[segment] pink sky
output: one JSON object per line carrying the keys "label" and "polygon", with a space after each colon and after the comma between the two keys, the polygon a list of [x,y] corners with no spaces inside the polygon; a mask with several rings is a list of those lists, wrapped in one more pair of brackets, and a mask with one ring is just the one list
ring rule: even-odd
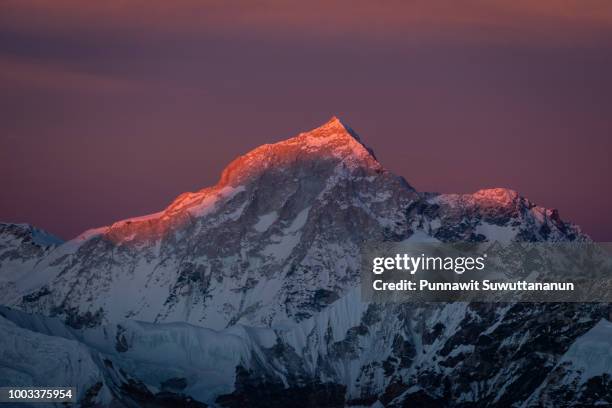
{"label": "pink sky", "polygon": [[375,151],[383,164],[422,191],[471,192],[484,187],[510,187],[543,206],[559,208],[562,217],[577,223],[598,240],[612,240],[612,194],[609,183],[612,130],[612,1],[510,1],[262,2],[115,2],[111,3],[24,1],[0,2],[0,174],[3,191],[0,202],[0,220],[33,223],[67,239],[88,228],[163,209],[177,194],[213,184],[227,162],[258,145],[276,141],[317,126],[335,114],[351,125]]}

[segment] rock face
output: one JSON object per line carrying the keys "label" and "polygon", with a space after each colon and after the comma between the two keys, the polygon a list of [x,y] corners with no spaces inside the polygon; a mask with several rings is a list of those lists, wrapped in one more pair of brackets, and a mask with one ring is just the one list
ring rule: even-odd
{"label": "rock face", "polygon": [[43,259],[64,242],[63,241],[42,230],[38,229],[26,224],[16,224],[0,223],[0,302],[3,304],[10,304],[19,301],[19,297],[16,290],[15,285],[16,281],[23,278],[28,274],[36,267],[37,263]]}
{"label": "rock face", "polygon": [[449,194],[429,195],[418,207],[418,212],[435,221],[427,225],[429,234],[442,241],[486,241],[497,240],[503,242],[516,240],[533,242],[546,241],[567,241],[582,240],[586,238],[576,226],[563,222],[560,218],[557,210],[539,207],[512,190],[499,188],[478,191],[473,194]]}
{"label": "rock face", "polygon": [[11,296],[3,296],[4,318],[26,331],[79,342],[90,351],[105,379],[99,387],[113,394],[112,400],[148,405],[201,404],[228,406],[338,406],[352,405],[485,407],[490,406],[567,406],[612,403],[609,392],[612,367],[606,359],[594,369],[590,361],[611,348],[607,304],[477,304],[375,305],[360,300],[360,250],[367,241],[399,241],[423,235],[442,241],[562,241],[589,240],[577,227],[561,220],[556,211],[538,207],[510,189],[489,189],[466,195],[418,193],[405,180],[388,172],[351,129],[335,118],[319,128],[275,144],[262,146],[230,163],[215,186],[182,195],[161,212],[89,231],[61,246],[31,247],[6,224],[0,232],[1,277],[10,277]]}
{"label": "rock face", "polygon": [[[0,223],[0,271],[2,271],[1,279],[15,279],[19,277],[17,273],[21,272],[25,273],[34,268],[36,262],[42,259],[58,246],[62,244],[62,240],[43,231],[26,224],[16,224]],[[13,272],[13,276],[8,275]]]}

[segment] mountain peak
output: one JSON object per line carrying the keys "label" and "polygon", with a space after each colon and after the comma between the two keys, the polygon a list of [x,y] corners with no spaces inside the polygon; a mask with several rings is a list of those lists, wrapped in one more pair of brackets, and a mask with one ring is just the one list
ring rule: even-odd
{"label": "mountain peak", "polygon": [[259,174],[266,169],[274,168],[279,169],[287,166],[291,166],[298,162],[332,159],[341,162],[350,167],[360,167],[374,169],[382,169],[371,150],[362,143],[357,133],[334,115],[328,122],[312,130],[303,132],[296,136],[276,143],[263,145],[232,161],[224,170],[218,185],[222,186],[230,184],[235,185],[241,183],[244,177]]}
{"label": "mountain peak", "polygon": [[59,245],[63,243],[63,240],[41,229],[39,229],[29,224],[21,224],[0,222],[0,235],[5,234],[10,234],[15,237],[20,239],[24,242],[29,242],[42,247],[51,247]]}
{"label": "mountain peak", "polygon": [[341,119],[334,115],[323,125],[320,127],[336,128],[340,130],[344,130],[347,131],[350,129]]}
{"label": "mountain peak", "polygon": [[373,150],[364,144],[358,134],[344,122],[336,116],[332,116],[326,123],[312,130],[300,134],[296,137],[292,138],[280,143],[299,144],[303,149],[326,152],[335,152],[342,156],[360,157],[368,161],[372,160],[378,163]]}
{"label": "mountain peak", "polygon": [[311,134],[316,137],[329,137],[330,135],[334,135],[338,137],[346,137],[348,140],[353,139],[357,141],[361,144],[361,141],[359,136],[355,131],[339,118],[336,116],[332,116],[327,122],[320,126],[306,133]]}
{"label": "mountain peak", "polygon": [[[293,183],[308,172],[312,175],[317,174],[324,181],[328,178],[336,180],[340,173],[343,177],[352,174],[366,175],[382,174],[385,170],[375,157],[373,151],[362,143],[357,133],[335,116],[324,124],[314,129],[275,143],[262,145],[235,159],[224,168],[217,184],[197,191],[181,194],[163,211],[151,215],[123,220],[112,225],[110,229],[119,230],[126,227],[128,236],[132,237],[136,226],[141,226],[149,235],[158,236],[167,227],[149,222],[164,219],[169,220],[175,214],[186,208],[198,208],[199,213],[205,213],[211,209],[219,202],[244,191],[251,182],[257,182],[265,176],[277,184],[287,180]],[[85,240],[108,230],[104,227],[86,232],[81,238]],[[121,235],[116,239],[124,239]]]}

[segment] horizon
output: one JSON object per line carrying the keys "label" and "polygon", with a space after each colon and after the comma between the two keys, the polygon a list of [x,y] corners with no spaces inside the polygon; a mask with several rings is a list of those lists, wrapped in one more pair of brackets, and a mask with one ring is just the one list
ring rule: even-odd
{"label": "horizon", "polygon": [[[175,202],[178,197],[185,193],[195,193],[208,188],[217,186],[221,181],[222,174],[226,167],[230,165],[232,161],[250,153],[262,145],[253,148],[238,155],[227,163],[220,172],[216,182],[191,191],[185,191],[170,199],[166,205],[157,211],[145,214],[140,214],[117,219],[107,224],[88,227],[75,235],[71,237],[63,237],[41,227],[27,222],[13,222],[0,220],[0,223],[13,224],[24,224],[41,229],[45,232],[49,233],[56,237],[60,238],[66,242],[77,238],[87,232],[101,228],[109,227],[115,223],[133,220],[157,214],[164,211]],[[287,141],[303,134],[309,133],[319,128],[334,122],[339,123],[349,135],[363,145],[384,168],[388,170],[376,157],[374,149],[363,140],[363,138],[352,126],[337,115],[332,115],[328,120],[310,129],[301,131],[292,136],[269,143],[275,144]],[[501,189],[517,192],[520,196],[529,200],[529,197],[524,196],[520,192],[504,186],[492,186],[490,187],[484,187],[474,191],[468,192],[448,192],[424,191],[416,189],[417,193],[428,194],[451,194],[468,195],[477,193],[481,191]],[[412,187],[411,181],[402,175],[392,173],[396,176],[404,178]],[[563,221],[571,223],[571,220],[567,220],[562,217]],[[557,209],[553,207],[544,207],[550,209]],[[534,204],[539,206],[538,202]],[[580,225],[573,223],[579,227]]]}
{"label": "horizon", "polygon": [[[347,132],[359,142],[365,146],[372,154],[376,155],[376,149],[369,145],[360,132],[355,130],[352,125],[337,115],[333,114],[325,121],[309,129],[305,129],[293,134],[293,135],[270,142],[255,146],[237,155],[226,163],[217,174],[216,181],[189,191],[183,191],[170,198],[167,203],[157,210],[152,211],[145,214],[136,214],[113,220],[106,224],[92,225],[78,232],[72,236],[66,237],[58,234],[53,231],[32,223],[25,220],[20,221],[0,220],[0,222],[11,224],[27,224],[40,229],[56,237],[60,238],[66,242],[77,238],[84,233],[93,230],[110,226],[114,223],[148,216],[163,211],[175,201],[180,195],[190,192],[197,192],[203,189],[215,186],[219,183],[224,169],[234,160],[251,152],[264,144],[274,144],[281,143],[305,133],[308,133],[335,120],[342,125]],[[410,179],[401,174],[397,174],[391,171],[396,176],[404,178],[418,193],[447,194],[473,194],[479,191],[485,190],[500,189],[514,191],[534,204],[549,209],[558,209],[555,207],[549,207],[541,205],[518,191],[509,187],[501,186],[491,186],[479,188],[473,191],[457,192],[424,191],[414,186]],[[588,231],[584,231],[581,225],[567,219],[561,213],[561,217],[565,222],[569,222],[581,228],[588,236]],[[390,171],[383,162],[375,156],[375,159],[386,169]]]}

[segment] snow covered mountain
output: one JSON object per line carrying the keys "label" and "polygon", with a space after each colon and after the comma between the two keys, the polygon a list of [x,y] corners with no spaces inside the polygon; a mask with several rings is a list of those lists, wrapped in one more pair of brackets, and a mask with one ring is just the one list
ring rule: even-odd
{"label": "snow covered mountain", "polygon": [[180,196],[163,211],[150,216],[121,221],[110,226],[90,231],[67,243],[42,260],[27,278],[17,282],[19,293],[25,295],[15,306],[28,311],[62,317],[73,326],[92,326],[125,318],[154,322],[183,321],[218,330],[239,323],[257,326],[283,326],[311,316],[342,296],[358,282],[359,245],[366,239],[410,235],[405,209],[420,197],[403,179],[386,171],[356,136],[336,118],[316,130],[273,145],[264,145],[233,161],[224,171],[217,186]]}
{"label": "snow covered mountain", "polygon": [[[164,211],[88,231],[63,245],[29,249],[27,236],[11,232],[21,227],[6,225],[0,231],[0,276],[11,288],[2,294],[4,325],[12,339],[27,333],[42,342],[51,335],[63,348],[68,340],[88,349],[95,367],[85,388],[92,389],[87,398],[100,404],[170,405],[203,403],[224,406],[402,406],[587,406],[600,402],[612,403],[611,384],[612,365],[600,355],[611,345],[608,304],[368,304],[360,299],[360,252],[367,241],[399,241],[427,236],[444,242],[467,241],[564,241],[589,240],[577,227],[560,219],[558,212],[537,206],[509,189],[488,189],[465,195],[417,193],[405,180],[387,171],[351,129],[334,117],[323,126],[278,143],[259,147],[230,163],[215,186],[179,196]],[[3,350],[11,350],[11,341],[0,344]],[[600,363],[595,367],[589,362],[596,357]]]}

